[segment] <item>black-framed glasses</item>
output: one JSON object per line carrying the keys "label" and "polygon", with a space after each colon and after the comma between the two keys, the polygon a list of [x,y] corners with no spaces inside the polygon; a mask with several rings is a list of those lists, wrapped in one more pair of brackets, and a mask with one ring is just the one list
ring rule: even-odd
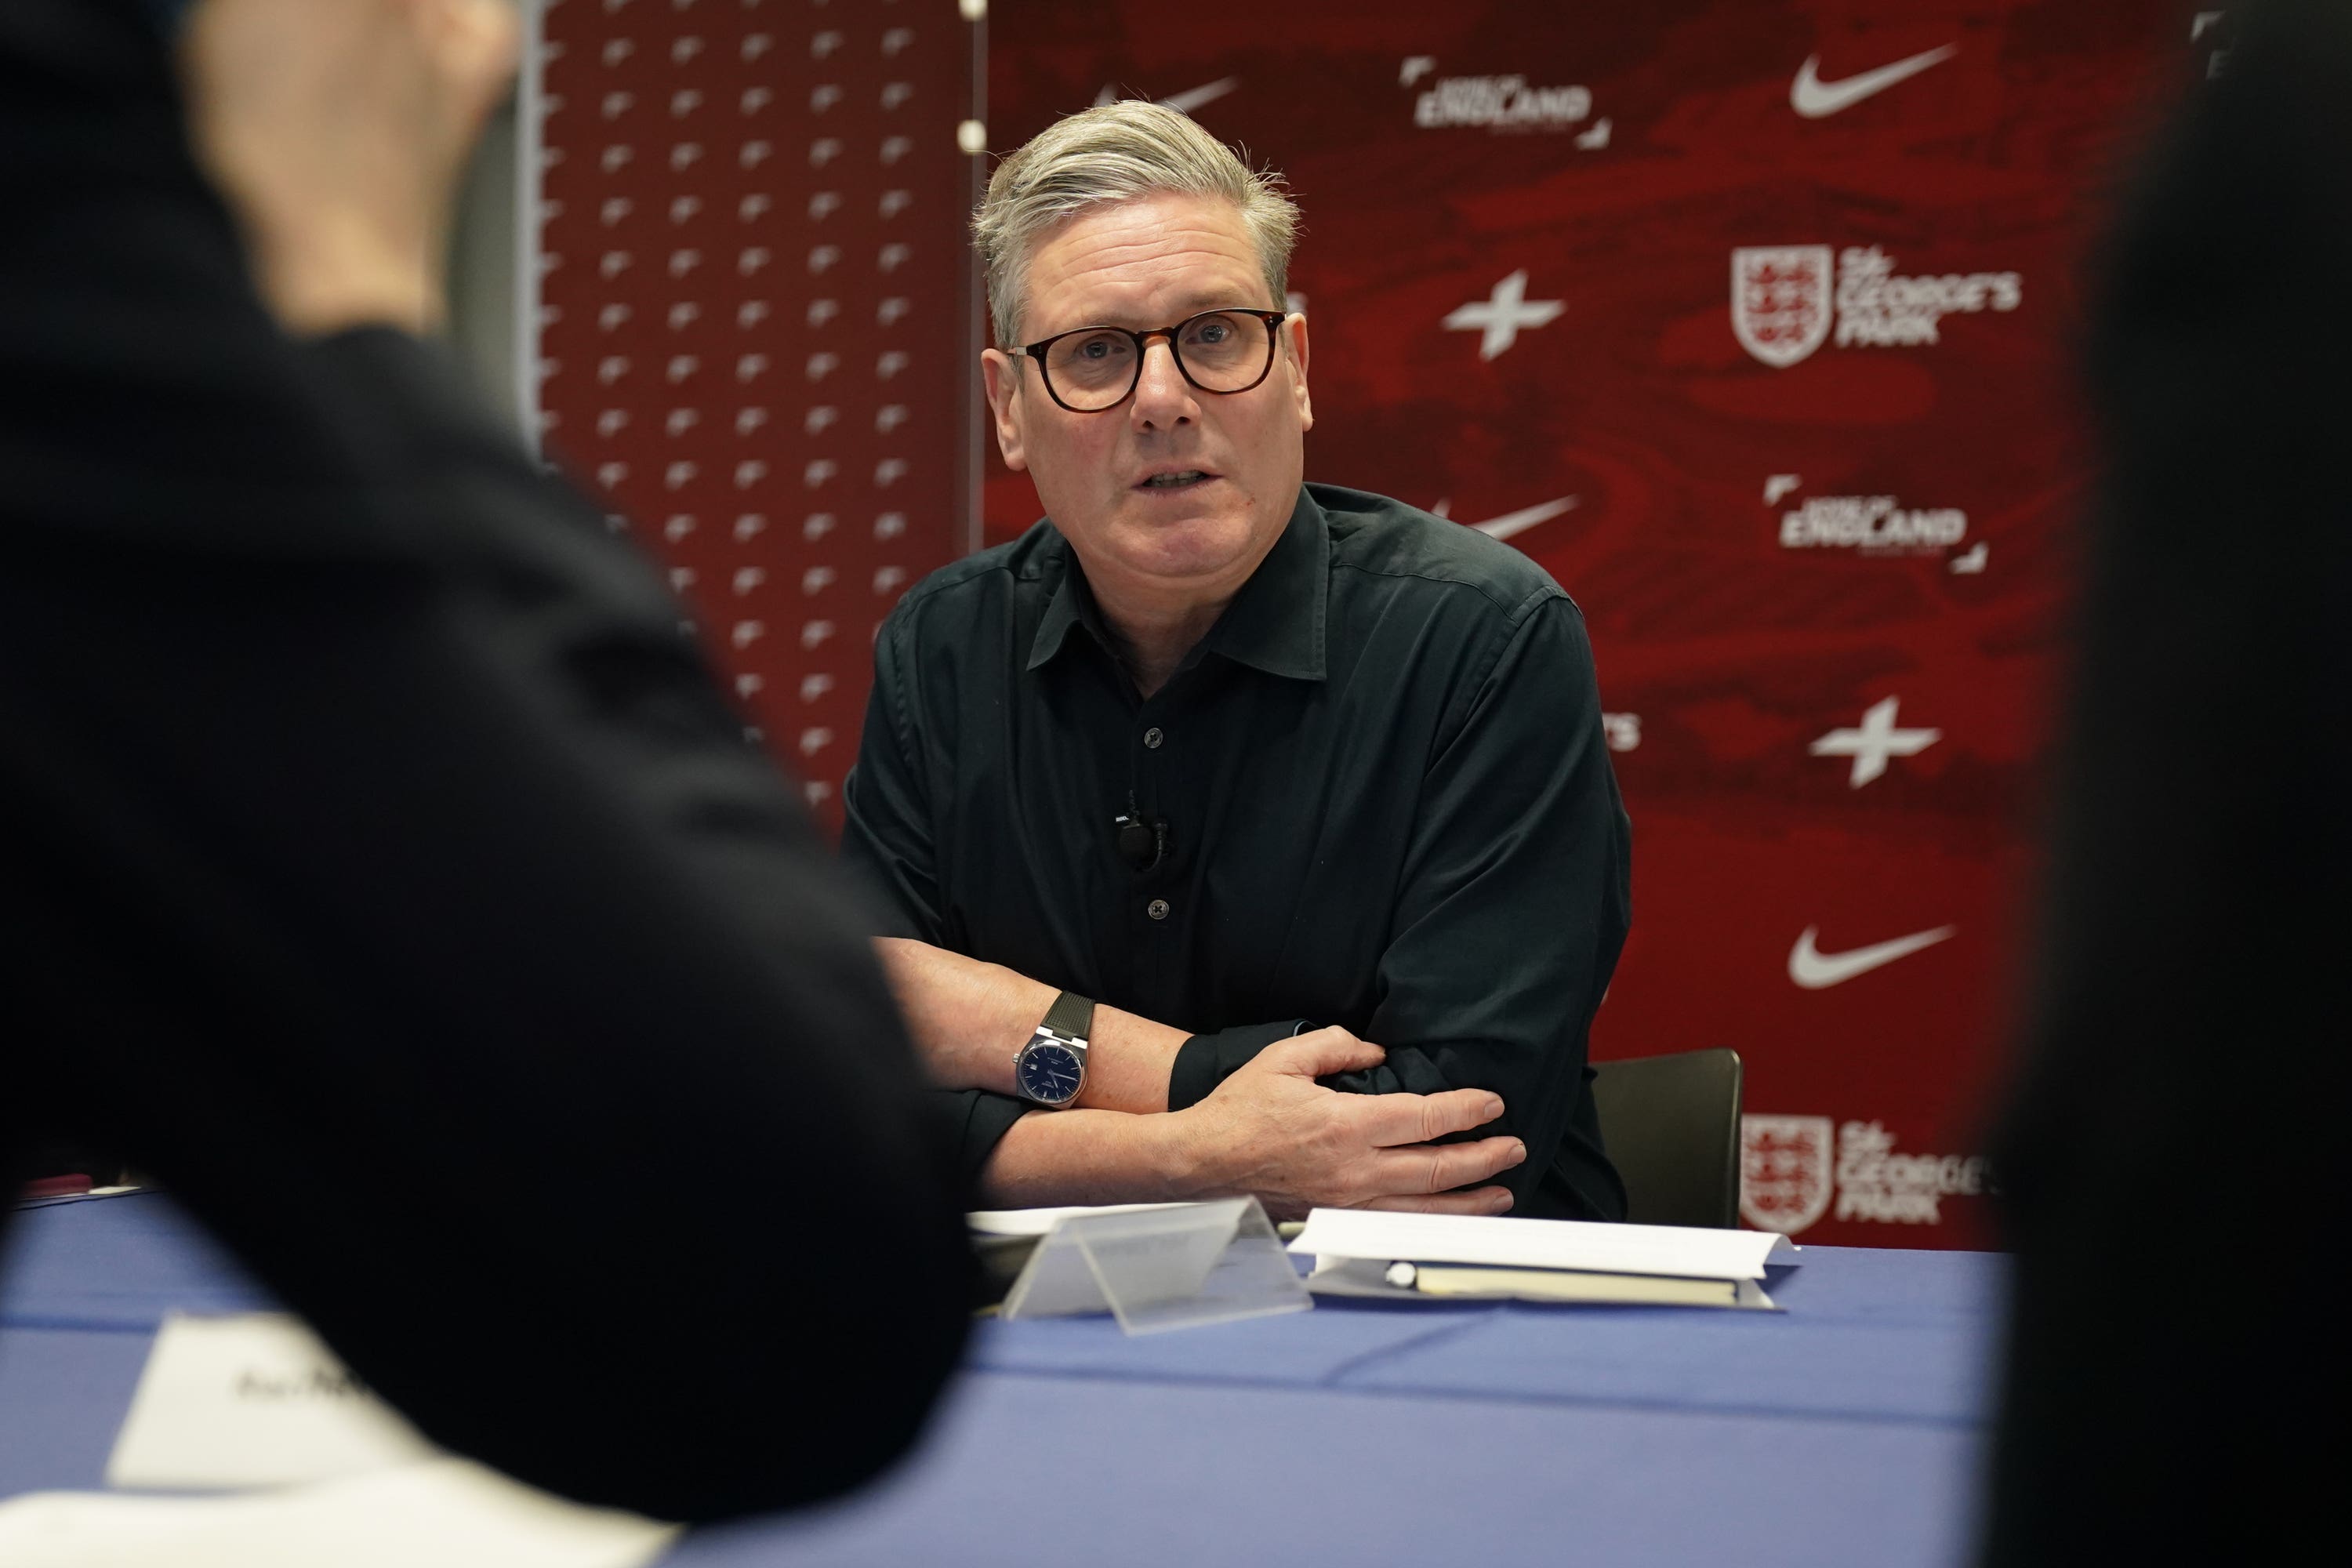
{"label": "black-framed glasses", "polygon": [[1284,311],[1234,308],[1202,311],[1171,326],[1139,331],[1114,326],[1083,327],[1005,351],[1037,363],[1048,395],[1062,407],[1075,413],[1106,412],[1124,402],[1137,388],[1150,339],[1165,337],[1179,373],[1197,390],[1216,395],[1239,394],[1259,385],[1270,372]]}

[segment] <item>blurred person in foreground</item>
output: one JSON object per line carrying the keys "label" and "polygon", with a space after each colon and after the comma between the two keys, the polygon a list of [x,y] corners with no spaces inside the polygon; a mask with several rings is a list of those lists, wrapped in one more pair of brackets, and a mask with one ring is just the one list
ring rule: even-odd
{"label": "blurred person in foreground", "polygon": [[1302,481],[1309,404],[1307,321],[1286,305],[1297,209],[1278,185],[1178,110],[1124,101],[1065,118],[1003,161],[974,222],[997,337],[981,364],[1004,460],[1033,476],[1048,514],[1018,540],[938,571],[906,595],[881,630],[859,759],[845,789],[845,852],[887,889],[898,932],[880,945],[931,1073],[958,1092],[966,1165],[998,1203],[1047,1205],[1255,1193],[1278,1213],[1347,1205],[1598,1220],[1625,1217],[1588,1091],[1587,1034],[1628,931],[1630,833],[1604,744],[1591,655],[1578,606],[1522,552],[1381,496]]}
{"label": "blurred person in foreground", "polygon": [[[43,1134],[100,1143],[156,1174],[367,1380],[439,1442],[574,1498],[693,1521],[835,1495],[879,1470],[913,1440],[965,1337],[968,1291],[957,1175],[855,905],[811,825],[677,632],[678,609],[591,504],[549,479],[471,401],[431,334],[443,312],[436,264],[461,165],[512,70],[518,24],[497,0],[201,0],[184,18],[188,128],[166,47],[170,7],[127,0],[9,0],[0,10],[0,1167]],[[827,1290],[810,1260],[853,1258],[856,1289]]]}
{"label": "blurred person in foreground", "polygon": [[2352,1037],[2345,980],[2352,928],[2352,521],[2343,459],[2352,412],[2352,9],[2332,0],[2288,0],[2246,12],[2240,41],[2165,141],[2115,239],[2091,369],[2110,466],[2096,524],[2032,1029],[1999,1156],[2015,1262],[2012,1317],[1983,1560],[1991,1564],[2275,1563],[2324,1555],[2335,1530],[2347,1360],[2341,1325],[2342,1165]]}

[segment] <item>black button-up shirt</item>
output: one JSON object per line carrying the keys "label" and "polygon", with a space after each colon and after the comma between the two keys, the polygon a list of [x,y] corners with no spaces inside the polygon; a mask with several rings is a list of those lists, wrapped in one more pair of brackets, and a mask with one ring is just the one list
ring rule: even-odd
{"label": "black button-up shirt", "polygon": [[[1384,1066],[1326,1080],[1361,1092],[1491,1089],[1507,1108],[1496,1131],[1521,1136],[1530,1157],[1504,1177],[1523,1216],[1622,1218],[1623,1189],[1604,1156],[1587,1084],[1586,1036],[1629,927],[1630,829],[1608,761],[1589,645],[1578,608],[1539,567],[1485,535],[1374,495],[1311,484],[1265,561],[1164,687],[1145,699],[1118,660],[1071,548],[1047,520],[1015,541],[940,570],[908,594],[881,629],[860,757],[845,788],[845,854],[876,878],[903,933],[1191,1032],[1171,1074],[1170,1109],[1192,1105],[1265,1046],[1304,1026],[1339,1025],[1388,1050]],[[1026,1102],[968,1090],[959,1104],[973,1176]],[[1147,869],[1121,855],[1118,817],[1165,826]]]}

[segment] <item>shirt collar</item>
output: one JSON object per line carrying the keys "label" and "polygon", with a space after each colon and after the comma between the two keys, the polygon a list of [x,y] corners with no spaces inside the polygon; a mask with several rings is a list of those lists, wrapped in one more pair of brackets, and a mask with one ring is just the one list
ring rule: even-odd
{"label": "shirt collar", "polygon": [[1051,660],[1060,650],[1073,626],[1084,625],[1108,652],[1113,647],[1102,626],[1074,551],[1057,531],[1048,566],[1058,563],[1060,570],[1048,599],[1025,668],[1033,671]]}
{"label": "shirt collar", "polygon": [[[1276,676],[1318,681],[1326,678],[1326,626],[1328,590],[1328,529],[1320,509],[1303,486],[1284,532],[1203,639],[1200,648]],[[1063,570],[1047,603],[1025,667],[1033,671],[1051,660],[1062,648],[1073,626],[1083,625],[1107,650],[1113,648],[1075,553],[1061,539]]]}

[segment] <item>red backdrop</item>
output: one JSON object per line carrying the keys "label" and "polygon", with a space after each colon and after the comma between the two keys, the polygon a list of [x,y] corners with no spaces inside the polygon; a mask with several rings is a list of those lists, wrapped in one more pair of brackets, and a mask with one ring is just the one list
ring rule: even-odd
{"label": "red backdrop", "polygon": [[[1175,99],[1207,128],[1288,175],[1307,222],[1290,279],[1312,329],[1310,477],[1385,492],[1503,535],[1550,570],[1589,617],[1617,769],[1635,826],[1633,933],[1593,1040],[1600,1058],[1728,1044],[1747,1060],[1748,1217],[1829,1242],[1937,1246],[1987,1242],[1979,1147],[2033,865],[2029,819],[2063,630],[2065,534],[2090,471],[2069,381],[2086,242],[2158,84],[2211,53],[2189,9],[2142,0],[1653,0],[1641,5],[1125,4],[1032,0],[996,8],[990,57],[990,144],[1002,151],[1105,93]],[[985,490],[989,538],[1007,538],[1038,513],[1027,481],[997,468]]]}
{"label": "red backdrop", "polygon": [[803,780],[820,819],[838,824],[838,784],[856,754],[876,627],[907,585],[969,548],[971,312],[962,228],[974,166],[956,137],[972,105],[974,32],[951,2],[913,0],[552,0],[544,10],[539,68],[540,423],[549,450],[613,498],[615,510],[655,548],[754,723]]}
{"label": "red backdrop", "polygon": [[[986,144],[1001,152],[1107,92],[1174,99],[1213,132],[1287,173],[1307,216],[1291,281],[1313,330],[1310,477],[1384,491],[1507,539],[1549,568],[1588,615],[1617,767],[1635,823],[1635,928],[1593,1042],[1600,1058],[1730,1044],[1748,1061],[1748,1216],[1824,1242],[1982,1245],[1981,1125],[2018,964],[2046,714],[2063,656],[2066,534],[2091,471],[2070,377],[2086,247],[2151,101],[2219,58],[2210,15],[2157,0],[1663,0],[1606,8],[1319,0],[1281,6],[1001,0],[988,17]],[[949,0],[560,4],[550,9],[545,222],[549,437],[652,532],[757,717],[825,811],[854,748],[872,628],[906,583],[962,548],[972,381],[961,229],[977,163],[956,150],[975,38]],[[983,512],[991,542],[1034,520],[1034,492],[990,457]]]}

